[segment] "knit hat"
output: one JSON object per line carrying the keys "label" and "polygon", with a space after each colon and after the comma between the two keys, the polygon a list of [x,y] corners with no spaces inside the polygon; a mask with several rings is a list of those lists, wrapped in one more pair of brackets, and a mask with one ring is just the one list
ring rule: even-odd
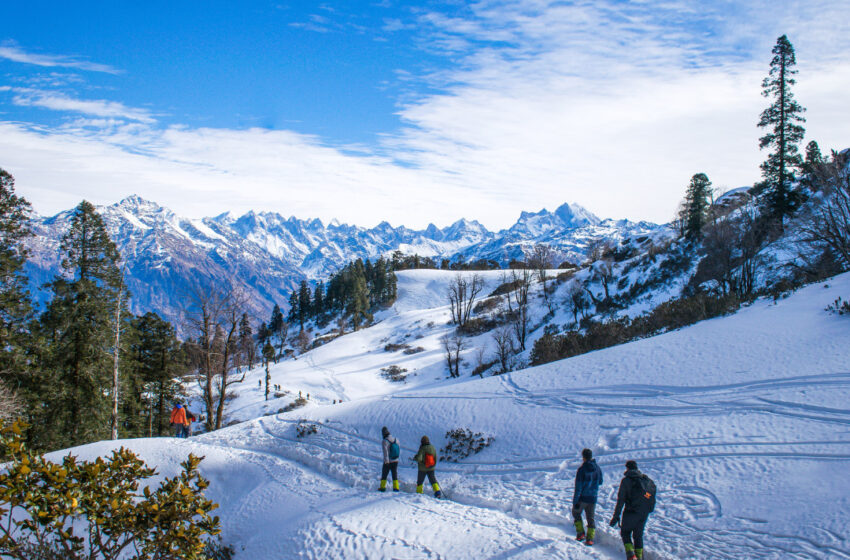
{"label": "knit hat", "polygon": [[430,443],[428,436],[422,436],[421,441],[421,445],[429,445]]}
{"label": "knit hat", "polygon": [[636,461],[632,460],[628,460],[625,465],[627,470],[637,470],[638,468]]}
{"label": "knit hat", "polygon": [[386,437],[390,435],[390,433],[389,429],[385,426],[383,428],[382,426],[381,432],[383,437]]}
{"label": "knit hat", "polygon": [[582,456],[584,460],[590,460],[592,457],[592,450],[586,448],[582,450]]}

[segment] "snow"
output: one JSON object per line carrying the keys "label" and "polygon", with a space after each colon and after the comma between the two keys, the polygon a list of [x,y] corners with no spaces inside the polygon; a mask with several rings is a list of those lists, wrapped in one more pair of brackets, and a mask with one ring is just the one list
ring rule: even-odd
{"label": "snow", "polygon": [[[850,386],[850,320],[824,311],[837,296],[850,296],[850,273],[802,289],[783,300],[758,300],[732,316],[714,319],[651,338],[496,377],[476,378],[446,379],[438,337],[448,331],[445,291],[455,272],[409,271],[399,274],[399,302],[379,315],[376,325],[345,335],[299,357],[271,366],[272,381],[292,393],[266,404],[257,382],[266,374],[259,368],[248,373],[227,416],[242,423],[185,441],[162,438],[103,442],[72,450],[89,458],[118,445],[129,446],[169,475],[189,451],[206,456],[200,470],[213,481],[208,494],[221,504],[224,540],[236,546],[237,558],[623,558],[618,534],[607,526],[625,461],[633,458],[659,485],[659,504],[648,525],[645,558],[794,559],[850,558],[849,495],[846,482],[850,461],[848,393]],[[409,459],[423,433],[442,448],[447,430],[461,427],[493,436],[493,445],[458,463],[439,463],[437,475],[450,500],[413,494],[415,468]],[[573,477],[582,447],[592,447],[605,476],[598,504],[598,544],[592,551],[574,541],[569,511]],[[380,466],[380,428],[385,424],[400,439],[402,493],[375,493]],[[378,370],[394,363],[413,373],[404,384],[381,379]],[[282,415],[275,412],[300,391],[312,394],[309,406]],[[383,350],[387,341],[424,347],[426,351],[411,355]],[[315,423],[319,433],[299,438],[295,432],[299,422]],[[499,272],[485,274],[489,290],[502,282]]]}

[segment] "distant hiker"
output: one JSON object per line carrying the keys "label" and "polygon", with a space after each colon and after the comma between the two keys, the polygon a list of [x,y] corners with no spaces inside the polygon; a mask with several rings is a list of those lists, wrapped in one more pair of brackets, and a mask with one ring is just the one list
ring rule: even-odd
{"label": "distant hiker", "polygon": [[388,474],[392,473],[393,487],[393,492],[399,492],[398,469],[398,465],[400,453],[400,447],[397,438],[391,435],[387,427],[382,427],[382,443],[383,463],[379,491],[384,492],[386,488]]}
{"label": "distant hiker", "polygon": [[[603,474],[592,455],[592,450],[585,448],[582,452],[583,464],[576,470],[575,485],[572,506],[572,514],[576,531],[576,540],[580,541],[584,540],[586,545],[591,547],[594,543],[595,531],[595,511],[599,487],[603,481]],[[582,511],[585,515],[587,523],[587,532],[585,532],[582,520]]]}
{"label": "distant hiker", "polygon": [[184,428],[184,437],[191,437],[193,429],[191,424],[196,421],[196,416],[190,411],[186,408],[186,420]]}
{"label": "distant hiker", "polygon": [[[615,512],[609,524],[613,527],[619,523],[621,535],[625,548],[627,560],[639,560],[643,558],[643,533],[649,515],[654,509],[656,501],[656,485],[650,478],[638,470],[637,463],[633,460],[628,460],[626,464],[626,472],[619,488]],[[621,510],[623,512],[622,521],[620,519]]]}
{"label": "distant hiker", "polygon": [[426,476],[428,477],[434,491],[434,495],[437,499],[442,497],[442,493],[434,472],[437,460],[437,452],[427,436],[422,436],[420,448],[414,458],[418,465],[417,483],[416,490],[417,493],[423,493],[423,483]]}
{"label": "distant hiker", "polygon": [[176,403],[170,415],[170,422],[175,431],[175,437],[181,438],[185,437],[185,427],[187,420],[186,411],[181,403]]}
{"label": "distant hiker", "polygon": [[262,380],[258,380],[258,387],[262,387]]}

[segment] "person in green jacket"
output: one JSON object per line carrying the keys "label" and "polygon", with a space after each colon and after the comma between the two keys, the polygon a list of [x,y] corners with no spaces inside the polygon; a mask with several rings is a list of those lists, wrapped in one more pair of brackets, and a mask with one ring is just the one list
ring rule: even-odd
{"label": "person in green jacket", "polygon": [[434,472],[437,460],[437,452],[427,436],[422,436],[420,448],[414,458],[418,465],[417,485],[416,490],[417,493],[423,493],[423,483],[426,475],[434,491],[434,495],[437,499],[442,497],[442,493]]}

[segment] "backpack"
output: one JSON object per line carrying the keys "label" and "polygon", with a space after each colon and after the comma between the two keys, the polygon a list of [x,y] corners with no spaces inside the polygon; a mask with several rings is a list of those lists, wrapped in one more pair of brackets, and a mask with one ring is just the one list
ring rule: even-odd
{"label": "backpack", "polygon": [[391,461],[399,459],[400,454],[400,448],[398,444],[397,440],[390,443],[388,456]]}
{"label": "backpack", "polygon": [[652,479],[643,473],[635,482],[629,500],[628,509],[640,514],[647,515],[655,510],[657,489],[656,485]]}
{"label": "backpack", "polygon": [[428,468],[434,467],[436,463],[436,459],[434,455],[429,453],[424,455],[424,465],[427,469]]}

